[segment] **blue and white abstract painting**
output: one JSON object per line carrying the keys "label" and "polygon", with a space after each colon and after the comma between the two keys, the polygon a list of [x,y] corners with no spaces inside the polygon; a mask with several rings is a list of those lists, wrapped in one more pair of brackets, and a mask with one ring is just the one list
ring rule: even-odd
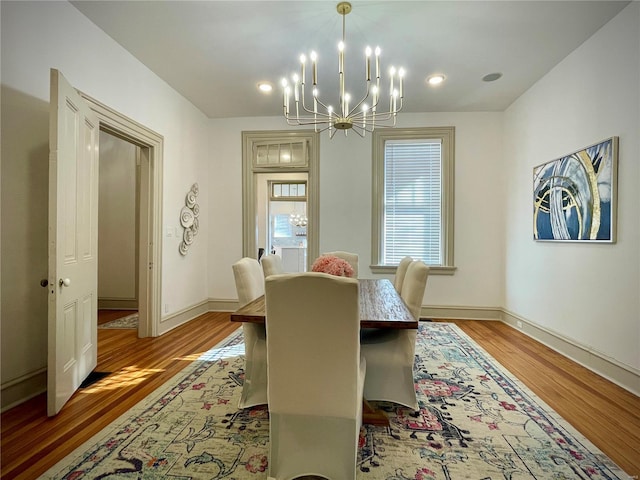
{"label": "blue and white abstract painting", "polygon": [[618,137],[612,137],[601,142],[556,160],[534,167],[533,203],[534,201],[534,240],[615,242],[615,209]]}

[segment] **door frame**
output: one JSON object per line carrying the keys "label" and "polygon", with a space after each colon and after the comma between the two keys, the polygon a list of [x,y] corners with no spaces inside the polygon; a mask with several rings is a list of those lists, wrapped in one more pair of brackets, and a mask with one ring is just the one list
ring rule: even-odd
{"label": "door frame", "polygon": [[116,111],[78,90],[79,95],[89,104],[92,111],[98,116],[100,129],[140,147],[140,197],[138,223],[139,233],[138,248],[139,252],[138,265],[138,302],[139,316],[138,337],[154,337],[159,335],[161,314],[162,260],[162,191],[163,167],[163,136]]}
{"label": "door frame", "polygon": [[[320,141],[319,134],[313,130],[276,130],[254,131],[242,131],[242,153],[243,157],[242,170],[242,195],[243,203],[242,207],[243,223],[243,256],[257,259],[258,255],[256,240],[256,203],[257,199],[256,190],[256,175],[263,173],[286,173],[307,172],[307,214],[309,221],[307,228],[307,271],[311,270],[311,264],[319,254],[319,175]],[[255,143],[273,140],[275,144],[283,139],[306,141],[308,145],[308,161],[303,165],[257,165],[253,158],[253,147]]]}

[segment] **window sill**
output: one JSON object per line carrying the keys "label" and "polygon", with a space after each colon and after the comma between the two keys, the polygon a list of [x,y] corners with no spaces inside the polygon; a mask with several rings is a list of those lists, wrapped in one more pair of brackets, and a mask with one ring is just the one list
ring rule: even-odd
{"label": "window sill", "polygon": [[[453,275],[458,268],[454,266],[429,266],[429,275]],[[397,268],[396,266],[376,265],[370,265],[370,269],[372,273],[376,274],[394,274]]]}

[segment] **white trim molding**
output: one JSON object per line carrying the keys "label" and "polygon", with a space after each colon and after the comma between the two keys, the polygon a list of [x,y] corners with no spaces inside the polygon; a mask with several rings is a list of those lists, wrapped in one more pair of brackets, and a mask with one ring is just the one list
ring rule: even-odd
{"label": "white trim molding", "polygon": [[432,318],[445,320],[449,319],[466,320],[494,320],[501,321],[503,316],[501,307],[481,307],[459,306],[422,306],[420,319],[428,319]]}
{"label": "white trim molding", "polygon": [[198,317],[204,314],[215,310],[210,309],[207,301],[206,300],[185,308],[161,318],[159,328],[159,336]]}
{"label": "white trim molding", "polygon": [[28,400],[36,396],[46,392],[47,384],[47,368],[44,367],[2,384],[0,388],[1,410],[3,412]]}
{"label": "white trim molding", "polygon": [[541,326],[503,308],[503,322],[513,327],[546,346],[636,395],[640,395],[640,371],[632,366],[624,364],[592,348],[582,344],[559,333]]}

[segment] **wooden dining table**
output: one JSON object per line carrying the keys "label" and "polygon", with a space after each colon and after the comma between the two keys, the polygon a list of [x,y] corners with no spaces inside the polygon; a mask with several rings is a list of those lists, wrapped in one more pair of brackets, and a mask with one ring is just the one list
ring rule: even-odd
{"label": "wooden dining table", "polygon": [[[418,322],[413,316],[391,282],[387,279],[358,279],[359,287],[359,312],[361,329],[375,328],[384,329],[418,329]],[[232,313],[231,322],[244,322],[264,324],[266,319],[265,297],[263,295]],[[363,423],[375,425],[389,426],[389,420],[385,413],[372,405],[364,398],[363,409]]]}
{"label": "wooden dining table", "polygon": [[[358,279],[359,287],[359,312],[361,328],[408,329],[418,329],[418,322],[413,316],[391,282],[387,279]],[[231,314],[231,321],[236,322],[264,323],[266,316],[265,298],[264,294]]]}

